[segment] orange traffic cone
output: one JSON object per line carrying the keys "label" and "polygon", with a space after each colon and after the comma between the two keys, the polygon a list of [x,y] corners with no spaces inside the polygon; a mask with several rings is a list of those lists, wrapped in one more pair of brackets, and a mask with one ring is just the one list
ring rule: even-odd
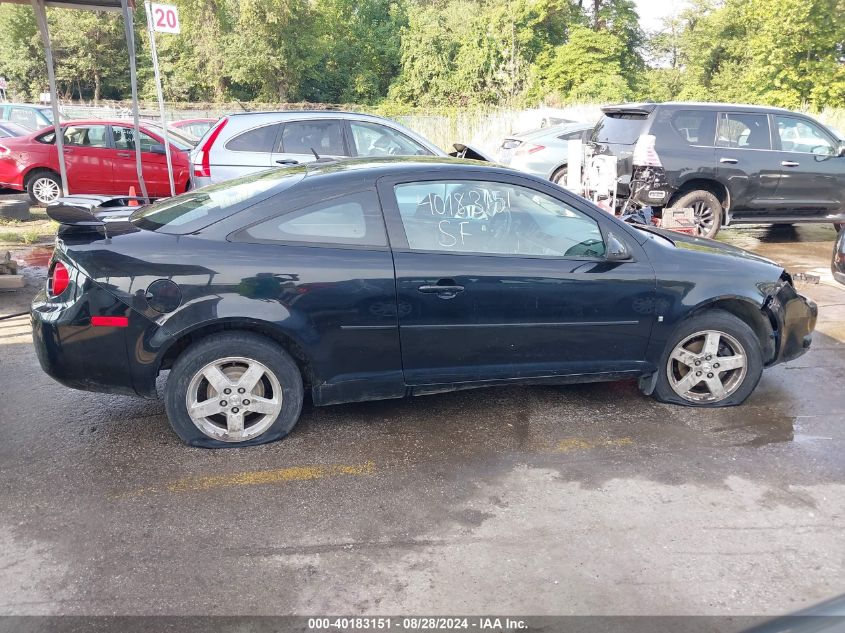
{"label": "orange traffic cone", "polygon": [[140,206],[140,202],[136,199],[136,191],[134,186],[130,186],[128,195],[130,199],[127,206],[133,207]]}

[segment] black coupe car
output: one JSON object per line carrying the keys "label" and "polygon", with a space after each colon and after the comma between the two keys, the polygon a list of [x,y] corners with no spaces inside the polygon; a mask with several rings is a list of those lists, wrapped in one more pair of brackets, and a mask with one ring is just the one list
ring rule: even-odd
{"label": "black coupe car", "polygon": [[63,384],[82,389],[156,397],[156,375],[170,369],[165,390],[167,414],[176,433],[189,444],[210,447],[256,444],[282,438],[296,425],[306,389],[316,405],[426,394],[461,388],[520,383],[564,383],[638,378],[642,391],[667,402],[695,406],[740,405],[756,387],[764,367],[795,358],[808,350],[817,307],[795,291],[788,273],[771,261],[720,243],[628,225],[548,181],[479,162],[418,158],[331,161],[260,173],[194,191],[136,210],[130,217],[112,201],[65,201],[48,210],[62,224],[47,286],[31,306],[35,346],[44,370]]}

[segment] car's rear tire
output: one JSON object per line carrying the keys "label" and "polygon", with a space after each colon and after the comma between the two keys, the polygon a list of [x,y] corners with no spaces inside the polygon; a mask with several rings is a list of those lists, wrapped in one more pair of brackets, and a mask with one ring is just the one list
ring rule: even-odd
{"label": "car's rear tire", "polygon": [[753,392],[762,374],[763,362],[760,342],[751,327],[733,314],[720,310],[710,310],[694,316],[682,322],[670,338],[661,360],[654,393],[655,397],[664,402],[699,407],[718,407],[739,405]]}
{"label": "car's rear tire", "polygon": [[565,187],[567,182],[568,174],[568,166],[564,165],[556,170],[552,175],[550,180],[554,183],[560,186]]}
{"label": "car's rear tire", "polygon": [[299,419],[303,400],[303,383],[299,369],[291,357],[273,340],[248,332],[228,332],[211,335],[188,347],[178,358],[173,366],[165,388],[165,407],[172,427],[179,437],[189,445],[208,448],[236,447],[262,444],[280,439],[291,431]]}
{"label": "car's rear tire", "polygon": [[62,196],[62,187],[59,175],[52,171],[44,169],[34,172],[27,176],[26,185],[27,191],[33,203],[42,206],[46,206],[57,199]]}
{"label": "car's rear tire", "polygon": [[834,223],[833,226],[836,232],[838,233],[838,232],[842,231],[843,227],[845,227],[845,223]]}
{"label": "car's rear tire", "polygon": [[695,190],[683,194],[671,203],[670,208],[692,208],[695,215],[698,236],[712,239],[717,235],[721,227],[724,210],[718,198],[710,192],[705,190]]}

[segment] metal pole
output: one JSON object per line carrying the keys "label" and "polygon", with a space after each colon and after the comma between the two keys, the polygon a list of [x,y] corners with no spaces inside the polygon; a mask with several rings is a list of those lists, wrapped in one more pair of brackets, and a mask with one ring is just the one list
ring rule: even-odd
{"label": "metal pole", "polygon": [[57,148],[62,189],[62,195],[66,196],[69,192],[66,167],[65,163],[63,133],[60,124],[60,114],[55,79],[54,64],[45,7],[43,0],[31,0],[45,50],[45,56],[47,65],[48,79],[53,116],[55,144]]}
{"label": "metal pole", "polygon": [[143,175],[138,107],[137,82],[133,15],[129,8],[128,0],[121,0],[124,22],[125,35],[128,49],[134,125],[134,140],[136,160],[136,171],[143,198],[150,201]]}
{"label": "metal pole", "polygon": [[171,197],[176,195],[173,172],[170,145],[168,135],[160,73],[157,55],[156,43],[151,12],[150,1],[145,1],[145,7],[152,59],[157,92],[161,123],[163,134]]}

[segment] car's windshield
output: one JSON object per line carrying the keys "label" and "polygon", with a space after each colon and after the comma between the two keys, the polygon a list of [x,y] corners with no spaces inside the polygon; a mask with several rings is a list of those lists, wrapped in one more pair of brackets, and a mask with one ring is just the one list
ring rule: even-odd
{"label": "car's windshield", "polygon": [[140,228],[174,234],[187,234],[205,227],[219,220],[242,210],[282,190],[292,186],[304,177],[307,169],[303,166],[261,172],[198,189],[176,197],[164,199],[134,213],[129,219]]}
{"label": "car's windshield", "polygon": [[[189,151],[197,144],[198,140],[192,136],[188,136],[183,132],[169,125],[167,130],[169,141],[180,150]],[[153,123],[144,123],[148,128],[159,136],[163,137],[163,130],[160,125]]]}

